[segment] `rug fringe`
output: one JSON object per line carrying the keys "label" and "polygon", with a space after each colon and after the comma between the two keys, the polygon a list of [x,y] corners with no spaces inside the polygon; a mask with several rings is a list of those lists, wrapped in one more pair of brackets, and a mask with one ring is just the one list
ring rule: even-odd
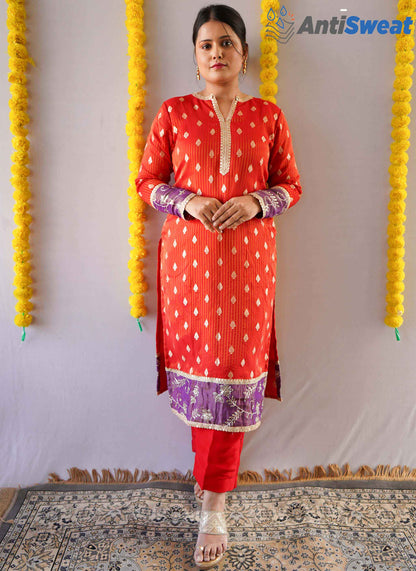
{"label": "rug fringe", "polygon": [[[411,470],[408,466],[401,466],[379,465],[374,469],[367,465],[360,466],[354,474],[347,462],[342,469],[338,464],[329,464],[326,470],[323,465],[318,465],[311,469],[307,467],[300,467],[295,477],[292,469],[281,471],[277,469],[264,469],[264,476],[255,471],[249,471],[240,472],[238,478],[238,485],[259,484],[276,482],[305,481],[328,479],[372,479],[395,480],[416,480],[416,468]],[[73,467],[67,470],[70,477],[65,481],[56,473],[49,473],[48,483],[94,483],[98,484],[119,483],[143,483],[151,481],[170,481],[186,483],[196,483],[191,469],[184,474],[178,470],[157,472],[135,469],[133,474],[129,469],[114,469],[114,474],[108,469],[102,469],[101,476],[95,468],[90,471]]]}
{"label": "rug fringe", "polygon": [[390,465],[379,465],[374,469],[367,465],[361,465],[355,473],[351,470],[350,466],[347,462],[342,469],[336,464],[329,464],[326,470],[322,465],[314,467],[313,471],[306,467],[299,467],[297,476],[292,477],[292,471],[290,470],[287,477],[283,475],[277,470],[265,470],[265,482],[270,481],[306,481],[324,479],[372,479],[395,480],[411,480],[416,479],[416,469],[410,470],[408,466],[395,466],[391,468]]}
{"label": "rug fringe", "polygon": [[192,470],[188,470],[184,475],[179,470],[156,472],[145,470],[141,470],[135,469],[134,473],[127,469],[114,469],[114,476],[109,469],[103,469],[101,476],[96,469],[92,469],[92,477],[87,469],[81,469],[73,467],[68,469],[69,477],[67,480],[63,480],[58,474],[54,473],[49,474],[48,482],[53,483],[93,483],[97,484],[120,483],[143,483],[151,481],[171,481],[188,483],[196,481],[192,474]]}

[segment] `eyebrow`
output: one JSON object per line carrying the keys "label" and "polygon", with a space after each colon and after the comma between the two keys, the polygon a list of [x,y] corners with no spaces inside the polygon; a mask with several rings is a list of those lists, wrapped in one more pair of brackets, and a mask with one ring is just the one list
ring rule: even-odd
{"label": "eyebrow", "polygon": [[[231,38],[231,36],[229,35],[223,35],[222,37],[221,35],[219,39],[226,38],[226,37]],[[207,41],[213,41],[210,39],[204,39],[206,40],[201,40],[200,43]]]}

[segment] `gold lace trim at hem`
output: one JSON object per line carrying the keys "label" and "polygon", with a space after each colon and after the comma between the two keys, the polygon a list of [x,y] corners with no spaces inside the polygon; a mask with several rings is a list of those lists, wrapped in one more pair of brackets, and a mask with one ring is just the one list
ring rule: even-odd
{"label": "gold lace trim at hem", "polygon": [[260,382],[262,378],[268,375],[268,371],[264,371],[257,377],[248,379],[220,378],[204,376],[200,376],[192,374],[176,369],[165,367],[165,371],[177,374],[184,377],[194,380],[204,382],[214,382],[218,384],[226,385],[241,384],[247,384],[245,385],[254,384]]}
{"label": "gold lace trim at hem", "polygon": [[249,432],[257,429],[260,425],[262,421],[258,421],[255,425],[233,427],[222,425],[203,423],[194,421],[190,421],[181,413],[172,408],[170,410],[189,426],[211,429],[228,432]]}
{"label": "gold lace trim at hem", "polygon": [[[238,473],[238,485],[261,484],[301,481],[306,482],[326,480],[379,480],[402,481],[416,481],[416,468],[411,470],[408,466],[394,466],[378,464],[374,469],[367,465],[361,465],[356,472],[352,471],[348,463],[342,468],[337,464],[329,464],[326,469],[321,465],[313,468],[301,467],[297,469],[297,476],[293,475],[295,471],[291,469],[280,471],[276,469],[264,469],[264,476],[258,472],[250,470]],[[178,470],[157,472],[135,469],[133,473],[128,469],[113,469],[115,475],[108,469],[102,469],[101,474],[95,469],[90,470],[73,467],[67,470],[69,478],[65,481],[56,473],[49,473],[48,483],[86,484],[133,483],[143,483],[153,481],[170,481],[188,483],[196,483],[191,469],[184,474]],[[4,513],[6,516],[12,505],[8,505]],[[17,493],[11,503],[13,504]]]}

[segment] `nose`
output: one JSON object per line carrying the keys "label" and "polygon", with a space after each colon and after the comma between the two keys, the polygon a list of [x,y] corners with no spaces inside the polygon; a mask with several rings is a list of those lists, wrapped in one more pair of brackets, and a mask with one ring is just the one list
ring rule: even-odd
{"label": "nose", "polygon": [[218,46],[214,48],[213,53],[213,57],[216,58],[220,58],[222,57],[222,53],[221,48],[222,47]]}

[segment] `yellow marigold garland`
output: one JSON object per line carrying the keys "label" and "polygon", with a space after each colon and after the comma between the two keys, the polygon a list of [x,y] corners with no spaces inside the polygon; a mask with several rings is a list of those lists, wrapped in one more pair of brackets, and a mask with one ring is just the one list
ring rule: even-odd
{"label": "yellow marigold garland", "polygon": [[10,86],[11,98],[9,102],[10,111],[9,115],[11,123],[10,129],[13,135],[12,142],[15,151],[12,155],[12,163],[11,171],[13,175],[10,180],[15,190],[13,194],[15,201],[13,208],[15,213],[14,220],[17,226],[13,231],[14,238],[12,244],[15,251],[13,257],[15,262],[14,270],[16,274],[13,283],[16,287],[14,294],[18,301],[15,307],[17,314],[14,320],[16,326],[23,327],[22,342],[26,336],[25,328],[33,321],[30,312],[33,308],[33,304],[30,300],[32,296],[32,287],[29,238],[30,234],[29,228],[32,218],[29,212],[29,200],[31,196],[28,179],[30,172],[28,167],[30,142],[27,138],[28,130],[25,125],[29,123],[29,117],[26,112],[28,104],[28,98],[25,73],[28,62],[35,66],[33,59],[29,57],[26,47],[25,26],[26,13],[24,0],[7,0],[8,4],[7,14],[9,69],[8,79]]}
{"label": "yellow marigold garland", "polygon": [[388,218],[389,222],[387,230],[388,240],[388,260],[386,310],[385,324],[395,328],[396,339],[400,340],[398,329],[403,322],[404,307],[403,302],[404,281],[405,225],[405,203],[407,183],[407,168],[408,156],[406,152],[410,145],[410,132],[409,128],[411,108],[410,102],[411,98],[410,88],[412,84],[413,67],[411,63],[414,58],[414,23],[416,4],[416,0],[398,0],[398,20],[404,21],[406,17],[411,17],[413,21],[410,34],[401,33],[396,36],[396,61],[393,97],[394,103],[392,107],[393,117],[391,124],[393,128],[391,134],[394,141],[391,145],[390,167],[389,167],[391,191],[388,207],[390,212]]}
{"label": "yellow marigold garland", "polygon": [[261,5],[261,21],[262,27],[260,32],[261,38],[260,46],[261,52],[260,61],[261,69],[260,74],[261,84],[259,87],[259,93],[263,99],[276,103],[275,95],[278,93],[278,87],[276,81],[279,72],[275,68],[278,62],[277,51],[277,41],[272,36],[267,34],[267,24],[278,18],[280,5],[278,0],[262,0]]}
{"label": "yellow marigold garland", "polygon": [[136,189],[135,182],[143,153],[145,142],[143,135],[143,110],[145,106],[145,97],[146,91],[144,87],[146,80],[145,72],[147,65],[145,58],[146,53],[144,47],[145,42],[143,0],[126,0],[126,25],[128,33],[129,74],[129,109],[127,113],[127,119],[126,132],[128,136],[128,153],[130,174],[128,191],[129,197],[129,220],[131,221],[129,242],[132,247],[128,267],[131,272],[129,277],[130,287],[132,294],[129,298],[131,309],[131,315],[137,319],[140,330],[143,330],[139,318],[147,314],[143,294],[148,288],[143,273],[144,265],[142,259],[146,257],[145,241],[143,234],[146,217],[145,210],[146,204],[139,196]]}

